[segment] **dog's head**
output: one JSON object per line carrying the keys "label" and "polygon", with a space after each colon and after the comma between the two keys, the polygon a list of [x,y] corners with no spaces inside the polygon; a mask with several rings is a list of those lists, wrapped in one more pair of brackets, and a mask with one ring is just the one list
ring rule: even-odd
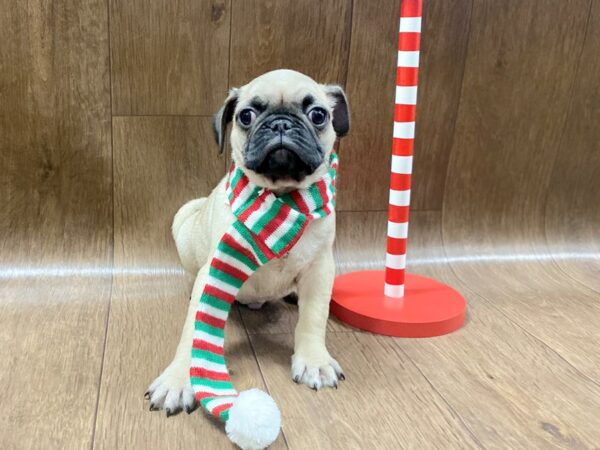
{"label": "dog's head", "polygon": [[276,70],[262,75],[244,86],[232,89],[223,106],[215,116],[214,125],[216,141],[223,152],[227,124],[233,123],[230,138],[233,160],[255,184],[274,190],[296,189],[310,185],[326,172],[329,156],[337,136],[341,137],[348,133],[350,123],[348,106],[344,92],[340,86],[319,84],[307,76],[291,70]]}

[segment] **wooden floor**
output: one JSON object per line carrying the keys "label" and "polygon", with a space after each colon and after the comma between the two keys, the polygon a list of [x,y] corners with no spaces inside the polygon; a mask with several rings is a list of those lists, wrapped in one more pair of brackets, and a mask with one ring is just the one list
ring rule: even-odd
{"label": "wooden floor", "polygon": [[[227,327],[227,350],[234,380],[239,388],[260,387],[271,393],[283,413],[283,432],[273,448],[309,449],[492,448],[597,448],[600,444],[600,311],[598,279],[590,275],[589,262],[544,255],[527,259],[462,258],[449,255],[442,243],[439,212],[413,214],[411,269],[451,284],[467,297],[470,315],[465,327],[452,335],[429,339],[397,339],[356,331],[331,318],[328,337],[328,347],[345,369],[347,379],[339,389],[316,392],[291,382],[289,372],[296,308],[283,302],[266,305],[261,312],[239,307]],[[161,267],[139,268],[130,261],[135,245],[131,242],[115,250],[115,271],[18,275],[3,279],[0,325],[2,342],[10,344],[0,347],[0,391],[1,395],[0,440],[2,449],[41,448],[148,449],[185,448],[219,449],[232,447],[217,425],[200,412],[168,418],[161,412],[150,412],[143,396],[146,387],[171,360],[185,312],[190,283],[174,263]],[[367,267],[381,267],[386,213],[344,213],[339,214],[337,256],[340,272],[356,268],[355,261],[362,259]],[[357,245],[357,236],[373,245],[368,249]],[[174,257],[166,244],[164,254]]]}

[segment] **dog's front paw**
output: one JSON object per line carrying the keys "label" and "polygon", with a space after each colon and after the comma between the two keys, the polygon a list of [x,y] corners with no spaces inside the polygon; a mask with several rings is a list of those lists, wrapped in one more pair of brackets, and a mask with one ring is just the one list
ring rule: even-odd
{"label": "dog's front paw", "polygon": [[291,372],[293,381],[297,383],[302,383],[315,390],[319,390],[322,387],[338,387],[338,381],[345,379],[342,369],[338,362],[330,356],[328,352],[325,350],[318,352],[297,352],[293,355]]}
{"label": "dog's front paw", "polygon": [[189,414],[197,408],[197,404],[191,384],[189,376],[189,368],[173,363],[167,367],[159,377],[155,379],[146,392],[145,397],[150,403],[150,410],[155,411],[164,409],[168,417],[184,410]]}

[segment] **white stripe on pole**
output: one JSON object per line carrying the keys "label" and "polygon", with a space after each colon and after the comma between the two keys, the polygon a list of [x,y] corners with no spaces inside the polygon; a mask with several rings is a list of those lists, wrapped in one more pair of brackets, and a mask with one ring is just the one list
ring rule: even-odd
{"label": "white stripe on pole", "polygon": [[406,255],[395,255],[387,253],[386,254],[386,267],[393,269],[405,269],[406,263]]}
{"label": "white stripe on pole", "polygon": [[404,295],[404,285],[392,285],[385,283],[384,288],[384,295],[388,297],[399,298],[403,297]]}
{"label": "white stripe on pole", "polygon": [[394,122],[393,135],[394,138],[407,139],[413,139],[415,134],[415,122]]}
{"label": "white stripe on pole", "polygon": [[388,221],[388,236],[392,238],[403,239],[407,238],[408,232],[408,222],[402,222],[400,223],[396,222]]}
{"label": "white stripe on pole", "polygon": [[411,191],[410,189],[406,190],[398,190],[390,189],[389,204],[396,206],[409,206],[410,202],[410,197]]}
{"label": "white stripe on pole", "polygon": [[420,32],[421,28],[421,17],[402,17],[400,21],[399,32]]}
{"label": "white stripe on pole", "polygon": [[412,170],[412,156],[404,156],[392,155],[392,172],[398,174],[411,174]]}
{"label": "white stripe on pole", "polygon": [[416,105],[417,99],[417,86],[396,86],[396,90],[395,101],[396,104],[405,105]]}
{"label": "white stripe on pole", "polygon": [[397,67],[409,67],[418,68],[419,64],[419,51],[398,51],[398,58]]}

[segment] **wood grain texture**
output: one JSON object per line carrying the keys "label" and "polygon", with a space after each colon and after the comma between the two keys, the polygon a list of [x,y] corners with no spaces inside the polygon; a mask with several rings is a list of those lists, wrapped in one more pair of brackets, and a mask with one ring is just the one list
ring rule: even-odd
{"label": "wood grain texture", "polygon": [[557,155],[549,185],[546,206],[546,231],[548,245],[558,265],[571,276],[600,293],[600,188],[600,92],[600,60],[597,56],[600,46],[600,2],[593,0],[587,27],[587,31],[572,92],[568,118]]}
{"label": "wood grain texture", "polygon": [[310,0],[232,0],[233,15],[232,20],[230,86],[240,86],[267,71],[280,68],[286,68],[300,71],[323,83],[344,83],[348,59],[352,5],[352,0],[333,0],[325,2]]}
{"label": "wood grain texture", "polygon": [[159,0],[150,2],[139,0],[110,0],[110,11],[112,70],[112,89],[113,111],[115,115],[154,115],[167,114],[206,115],[215,113],[227,89],[230,12],[230,0]]}
{"label": "wood grain texture", "polygon": [[292,382],[290,374],[290,356],[293,352],[293,334],[258,334],[251,337],[266,383],[282,411],[283,429],[290,447],[294,449],[362,449],[366,448],[393,449],[414,447],[447,448],[477,448],[476,443],[457,417],[430,385],[411,361],[404,357],[395,339],[381,339],[366,333],[350,332],[346,333],[329,333],[328,338],[329,349],[347,372],[351,372],[337,390],[327,389],[316,393],[303,385],[297,385]]}
{"label": "wood grain texture", "polygon": [[[511,5],[507,3],[477,2],[474,7],[469,50],[464,79],[463,94],[446,189],[444,208],[444,243],[448,257],[466,285],[481,285],[478,293],[489,300],[497,310],[547,343],[576,368],[595,380],[599,380],[598,357],[594,343],[600,311],[596,293],[582,288],[555,268],[546,243],[544,225],[547,193],[562,131],[565,126],[574,81],[588,18],[589,2],[579,2],[576,6],[557,3],[557,15],[542,15],[538,13],[547,7],[547,3],[531,1]],[[514,89],[530,80],[535,73],[535,87],[519,92]],[[493,26],[484,26],[487,17],[494,17]],[[482,285],[482,280],[491,276],[493,281]]]}
{"label": "wood grain texture", "polygon": [[27,276],[0,277],[0,394],[3,411],[0,415],[0,447],[4,449],[43,448],[79,449],[91,447],[103,352],[107,307],[110,296],[110,272],[105,270],[105,276],[38,274],[30,272]]}
{"label": "wood grain texture", "polygon": [[107,306],[110,297],[112,220],[110,125],[108,57],[108,32],[105,1],[90,1],[83,5],[74,5],[69,2],[2,2],[0,6],[0,186],[0,386],[2,409],[0,416],[0,447],[4,449],[41,448],[81,449],[91,447],[101,367]]}
{"label": "wood grain texture", "polygon": [[[462,96],[448,173],[444,203],[444,227],[447,247],[453,255],[472,254],[514,255],[517,251],[526,255],[536,251],[545,252],[543,211],[554,160],[567,115],[571,93],[587,22],[589,2],[585,0],[570,3],[529,0],[512,2],[476,1],[473,8],[468,52],[463,81]],[[554,14],[545,14],[550,7]]]}
{"label": "wood grain texture", "polygon": [[372,2],[356,1],[353,10],[352,33],[346,89],[352,116],[352,126],[350,134],[340,143],[340,171],[337,207],[338,211],[351,210],[386,210],[389,193],[390,156],[391,150],[398,33],[399,0],[384,2]]}
{"label": "wood grain texture", "polygon": [[0,270],[25,270],[35,267],[79,266],[106,266],[109,260],[112,225],[110,123],[107,25],[104,2],[92,1],[81,7],[63,1],[50,5],[44,2],[14,5],[2,1],[0,19],[0,125],[0,250],[1,255]]}
{"label": "wood grain texture", "polygon": [[219,155],[212,133],[210,118],[188,117],[115,117],[113,121],[114,132],[115,188],[115,244],[117,250],[123,250],[122,258],[136,258],[127,260],[119,259],[115,262],[117,269],[121,263],[128,267],[138,267],[145,269],[162,268],[166,267],[181,270],[170,229],[174,215],[185,202],[209,194],[226,172],[223,155]]}
{"label": "wood grain texture", "polygon": [[[419,72],[419,95],[417,111],[414,172],[412,180],[411,205],[413,210],[440,210],[442,206],[448,163],[450,157],[461,94],[462,82],[469,34],[472,4],[472,0],[453,1],[451,8],[446,1],[424,1],[421,49],[421,60]],[[375,127],[379,134],[390,135],[389,129]],[[388,136],[388,154],[391,150],[391,137]]]}

